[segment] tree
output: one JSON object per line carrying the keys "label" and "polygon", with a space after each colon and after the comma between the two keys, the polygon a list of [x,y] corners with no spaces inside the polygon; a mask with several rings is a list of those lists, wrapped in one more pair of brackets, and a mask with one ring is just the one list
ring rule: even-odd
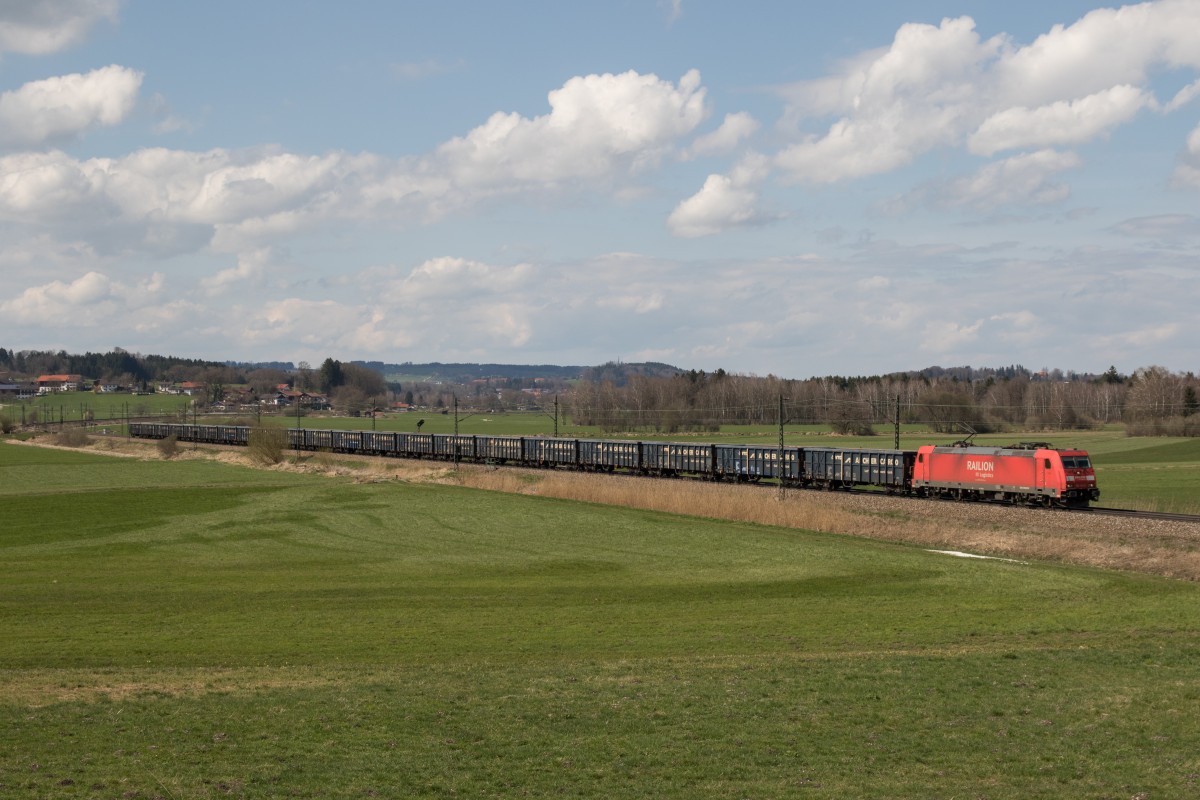
{"label": "tree", "polygon": [[268,368],[261,368],[249,372],[246,377],[250,391],[257,395],[273,394],[279,385],[288,383],[288,376],[286,372],[280,369]]}
{"label": "tree", "polygon": [[980,420],[973,399],[965,394],[948,389],[933,389],[922,396],[918,405],[912,413],[918,421],[928,422],[934,431],[941,432],[951,432],[971,430],[982,432],[985,427]]}
{"label": "tree", "polygon": [[1200,408],[1200,400],[1198,400],[1196,391],[1194,387],[1190,385],[1185,388],[1184,395],[1184,406],[1183,413],[1184,417],[1194,415]]}
{"label": "tree", "polygon": [[1131,378],[1132,384],[1126,405],[1132,420],[1160,420],[1182,414],[1184,395],[1182,379],[1161,366],[1153,366],[1138,369]]}
{"label": "tree", "polygon": [[354,387],[368,397],[385,397],[389,390],[382,374],[376,370],[362,365],[349,363],[341,365],[341,385]]}
{"label": "tree", "polygon": [[300,361],[298,365],[298,372],[294,384],[294,388],[298,390],[309,390],[315,388],[312,381],[312,368],[308,361]]}
{"label": "tree", "polygon": [[228,367],[212,367],[203,371],[200,377],[200,382],[204,383],[206,388],[206,400],[210,403],[218,403],[222,401],[228,384],[236,382],[234,370]]}
{"label": "tree", "polygon": [[319,370],[318,377],[319,388],[324,392],[328,393],[344,384],[343,365],[338,361],[330,357],[325,360]]}

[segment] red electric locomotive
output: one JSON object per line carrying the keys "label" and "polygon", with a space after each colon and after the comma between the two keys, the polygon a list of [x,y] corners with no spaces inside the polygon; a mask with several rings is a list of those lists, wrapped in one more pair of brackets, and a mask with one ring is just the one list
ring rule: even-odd
{"label": "red electric locomotive", "polygon": [[918,449],[913,471],[912,486],[918,494],[963,499],[1003,500],[1033,504],[1083,507],[1100,498],[1094,470],[1086,451],[1055,449],[1045,442],[1028,442],[1002,448],[973,446],[924,446]]}

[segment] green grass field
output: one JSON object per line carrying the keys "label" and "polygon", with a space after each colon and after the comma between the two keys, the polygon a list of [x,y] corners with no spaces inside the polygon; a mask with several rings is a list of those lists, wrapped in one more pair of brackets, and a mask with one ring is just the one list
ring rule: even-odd
{"label": "green grass field", "polygon": [[1116,572],[961,558],[850,538],[430,485],[408,485],[254,470],[203,461],[141,461],[0,444],[0,797],[617,797],[1168,798],[1194,796],[1200,786],[1200,586]]}
{"label": "green grass field", "polygon": [[127,414],[132,416],[157,415],[181,415],[186,409],[190,414],[193,398],[187,396],[160,394],[134,395],[122,393],[100,394],[93,392],[69,392],[51,394],[23,401],[6,401],[0,411],[11,419],[55,423],[61,421],[69,423],[89,418],[99,423],[124,421]]}

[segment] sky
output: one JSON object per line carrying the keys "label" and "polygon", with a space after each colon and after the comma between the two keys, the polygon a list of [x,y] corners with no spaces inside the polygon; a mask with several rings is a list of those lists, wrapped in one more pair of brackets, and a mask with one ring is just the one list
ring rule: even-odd
{"label": "sky", "polygon": [[690,369],[788,377],[876,374],[935,365],[1130,372],[1145,365],[1200,372],[1200,0],[1106,6],[1081,1],[853,0],[835,4],[699,0],[608,0],[602,3],[219,0],[197,3],[120,0],[0,0],[0,345],[12,349],[130,352],[237,361],[373,360],[558,364],[659,361]]}

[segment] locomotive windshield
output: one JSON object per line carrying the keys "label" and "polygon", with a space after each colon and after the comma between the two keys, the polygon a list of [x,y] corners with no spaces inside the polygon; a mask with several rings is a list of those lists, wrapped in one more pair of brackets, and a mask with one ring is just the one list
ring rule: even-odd
{"label": "locomotive windshield", "polygon": [[1069,468],[1086,469],[1091,467],[1090,461],[1087,456],[1066,457],[1065,455],[1062,459],[1064,468]]}

